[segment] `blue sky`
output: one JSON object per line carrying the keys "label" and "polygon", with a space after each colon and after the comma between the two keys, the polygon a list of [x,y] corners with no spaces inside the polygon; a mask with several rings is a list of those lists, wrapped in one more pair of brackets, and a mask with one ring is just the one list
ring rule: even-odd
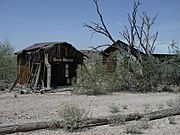
{"label": "blue sky", "polygon": [[[92,46],[104,44],[111,43],[107,38],[102,35],[96,34],[91,38],[91,32],[87,29],[82,26],[85,21],[87,23],[92,21],[99,22],[99,20],[95,10],[95,6],[92,0],[0,0],[0,41],[8,39],[12,44],[16,51],[20,50],[34,43],[40,42],[57,41],[66,41],[73,44],[77,49],[88,49],[89,46]],[[157,42],[157,48],[156,52],[163,52],[167,50],[162,43],[169,43],[175,38],[176,42],[180,43],[180,0],[141,0],[142,4],[140,8],[140,12],[146,10],[151,17],[157,13],[159,14],[155,25],[154,26],[154,31],[159,30],[159,36]],[[115,39],[119,39],[124,40],[122,36],[119,34],[123,29],[124,26],[128,24],[127,18],[127,14],[131,12],[133,3],[133,0],[99,0],[100,9],[104,17],[106,23],[108,27]]]}

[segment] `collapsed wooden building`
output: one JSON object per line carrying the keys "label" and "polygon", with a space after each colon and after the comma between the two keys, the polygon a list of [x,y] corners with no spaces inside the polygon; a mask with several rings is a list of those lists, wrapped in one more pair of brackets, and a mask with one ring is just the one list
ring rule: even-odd
{"label": "collapsed wooden building", "polygon": [[78,66],[83,64],[83,60],[85,57],[85,55],[79,51],[70,44],[66,42],[47,42],[43,43],[37,43],[32,45],[21,51],[16,53],[17,57],[18,67],[19,78],[18,79],[18,83],[24,85],[31,88],[31,89],[35,90],[39,88],[44,89],[49,89],[52,87],[67,85],[71,84],[74,77],[75,79],[76,75],[76,70]]}
{"label": "collapsed wooden building", "polygon": [[[145,58],[149,56],[147,55],[140,50],[136,48],[129,48],[130,46],[124,42],[120,40],[117,40],[116,42],[111,45],[110,45],[101,53],[102,55],[102,60],[104,65],[106,65],[107,70],[111,72],[114,72],[118,63],[122,62],[122,60],[126,57],[131,57],[134,61],[141,62]],[[172,53],[167,54],[157,53],[153,53],[152,56],[162,62],[167,60],[175,56],[177,55],[175,54],[170,54]]]}
{"label": "collapsed wooden building", "polygon": [[[120,40],[117,40],[116,43],[114,43],[108,47],[103,51],[102,51],[101,55],[102,53],[102,60],[104,65],[106,65],[107,70],[111,72],[114,72],[118,63],[116,63],[121,61],[126,57],[130,57],[129,54],[131,54],[131,57],[135,60],[139,60],[140,57],[145,55],[144,53],[135,48],[129,49],[129,45],[124,42]],[[130,51],[132,52],[129,52]]]}

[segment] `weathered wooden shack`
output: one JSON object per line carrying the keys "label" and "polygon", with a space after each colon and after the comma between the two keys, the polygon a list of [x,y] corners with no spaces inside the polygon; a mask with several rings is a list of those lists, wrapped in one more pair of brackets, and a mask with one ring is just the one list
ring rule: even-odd
{"label": "weathered wooden shack", "polygon": [[21,51],[16,53],[17,55],[18,69],[19,77],[18,82],[21,84],[26,85],[34,90],[38,88],[47,88],[60,86],[67,85],[71,84],[72,80],[72,79],[76,77],[76,70],[78,66],[83,64],[83,60],[85,57],[85,55],[79,51],[70,44],[66,42],[46,42],[44,43],[37,43],[30,46]]}
{"label": "weathered wooden shack", "polygon": [[[116,69],[117,64],[121,62],[124,57],[130,57],[129,54],[130,53],[132,58],[136,61],[138,62],[142,62],[143,59],[149,56],[147,56],[147,55],[138,49],[134,48],[129,49],[129,45],[122,41],[118,40],[114,43],[105,49],[102,53],[103,60],[103,64],[106,65],[107,70],[111,72],[114,72]],[[176,54],[161,54],[156,53],[152,54],[153,57],[158,59],[163,62],[171,58],[176,56]]]}
{"label": "weathered wooden shack", "polygon": [[105,49],[102,53],[103,60],[103,64],[106,65],[107,70],[111,72],[115,71],[117,63],[118,62],[123,61],[121,60],[125,57],[128,57],[129,53],[129,50],[132,58],[133,57],[134,60],[137,60],[141,57],[139,56],[144,56],[144,53],[143,53],[137,49],[133,48],[131,50],[129,49],[129,45],[124,42],[120,40],[117,40],[116,43],[114,43]]}

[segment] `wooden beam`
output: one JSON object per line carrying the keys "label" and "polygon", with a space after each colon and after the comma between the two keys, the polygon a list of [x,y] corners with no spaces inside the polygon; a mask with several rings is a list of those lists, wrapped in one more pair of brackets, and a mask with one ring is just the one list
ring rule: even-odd
{"label": "wooden beam", "polygon": [[51,66],[48,61],[48,54],[45,54],[45,64],[47,68],[47,89],[50,89],[51,83]]}

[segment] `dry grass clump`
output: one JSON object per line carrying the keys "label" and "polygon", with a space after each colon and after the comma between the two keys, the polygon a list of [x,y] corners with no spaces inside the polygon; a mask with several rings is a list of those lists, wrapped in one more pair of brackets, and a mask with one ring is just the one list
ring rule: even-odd
{"label": "dry grass clump", "polygon": [[174,105],[174,103],[172,99],[171,99],[166,102],[166,103],[168,107],[173,107]]}
{"label": "dry grass clump", "polygon": [[142,134],[143,132],[141,130],[140,126],[136,123],[133,123],[126,125],[124,131],[125,133],[130,134]]}
{"label": "dry grass clump", "polygon": [[141,130],[150,128],[149,121],[149,119],[147,118],[142,118],[142,119],[133,123],[129,124],[125,126],[124,132],[130,134],[141,134],[144,132]]}
{"label": "dry grass clump", "polygon": [[125,120],[126,120],[125,116],[121,114],[114,114],[110,116],[109,119],[110,122],[112,126],[117,125],[121,125],[125,124]]}
{"label": "dry grass clump", "polygon": [[164,104],[159,104],[158,107],[159,110],[164,109]]}
{"label": "dry grass clump", "polygon": [[175,117],[171,117],[173,116],[169,117],[168,118],[169,124],[171,124],[175,125],[176,124]]}
{"label": "dry grass clump", "polygon": [[146,129],[150,128],[149,121],[149,119],[147,118],[142,118],[139,122],[139,124],[142,129]]}
{"label": "dry grass clump", "polygon": [[83,126],[84,122],[87,118],[87,111],[86,113],[85,109],[81,108],[77,105],[73,103],[65,103],[62,107],[59,112],[60,117],[61,115],[63,126],[64,124],[64,128],[69,130],[72,131],[75,129],[79,128],[79,127]]}
{"label": "dry grass clump", "polygon": [[110,112],[114,114],[120,112],[119,107],[115,104],[114,103],[109,106],[110,110]]}
{"label": "dry grass clump", "polygon": [[152,111],[151,107],[150,109],[150,104],[143,104],[144,112],[144,113],[148,113]]}

